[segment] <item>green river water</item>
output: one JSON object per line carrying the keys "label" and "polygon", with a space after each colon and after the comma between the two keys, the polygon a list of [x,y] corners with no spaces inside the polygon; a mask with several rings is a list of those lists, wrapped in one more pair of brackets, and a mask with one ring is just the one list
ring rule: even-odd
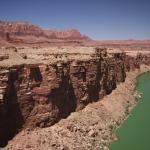
{"label": "green river water", "polygon": [[131,113],[131,114],[129,117],[121,127],[117,131],[117,135],[119,139],[111,144],[110,149],[111,150],[150,150],[150,72],[149,72],[142,75],[137,78],[137,90],[143,93],[139,103],[138,104]]}

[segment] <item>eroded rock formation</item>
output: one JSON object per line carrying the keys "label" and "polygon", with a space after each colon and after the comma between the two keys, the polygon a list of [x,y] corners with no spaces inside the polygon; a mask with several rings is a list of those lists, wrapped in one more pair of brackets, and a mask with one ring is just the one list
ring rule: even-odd
{"label": "eroded rock formation", "polygon": [[15,41],[14,37],[17,38],[23,37],[30,36],[30,40],[36,38],[45,38],[47,40],[51,39],[68,40],[89,40],[90,38],[86,36],[81,34],[78,30],[74,29],[64,30],[56,30],[48,29],[50,30],[43,29],[35,25],[33,25],[27,22],[15,21],[17,22],[1,21],[0,22],[0,38],[6,39],[8,41],[12,42],[14,39]]}
{"label": "eroded rock formation", "polygon": [[63,62],[59,62],[52,64],[31,64],[17,65],[9,67],[1,67],[0,70],[0,146],[6,145],[7,141],[11,139],[17,132],[24,128],[32,129],[36,127],[40,127],[41,128],[53,125],[61,119],[67,117],[72,112],[80,110],[84,108],[88,103],[95,102],[102,99],[105,95],[110,94],[112,90],[116,88],[117,84],[125,81],[126,73],[128,71],[136,69],[134,68],[139,68],[141,63],[150,64],[148,56],[139,55],[135,58],[128,56],[124,53],[115,53],[108,56],[106,49],[101,49],[97,48],[94,54],[90,60],[74,60]]}

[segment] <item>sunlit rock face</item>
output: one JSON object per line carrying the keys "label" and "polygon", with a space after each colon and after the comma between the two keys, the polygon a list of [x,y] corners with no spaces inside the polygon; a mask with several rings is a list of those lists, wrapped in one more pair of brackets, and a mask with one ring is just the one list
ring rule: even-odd
{"label": "sunlit rock face", "polygon": [[67,40],[89,40],[90,38],[86,36],[81,34],[77,29],[60,30],[48,29],[44,29],[42,28],[27,22],[15,21],[17,22],[1,21],[0,22],[0,38],[5,39],[8,41],[12,41],[16,38],[25,37],[29,36],[31,41],[31,37],[32,39],[39,38],[43,38],[48,40],[50,39]]}
{"label": "sunlit rock face", "polygon": [[108,56],[106,49],[101,49],[97,48],[94,55],[93,54],[92,59],[86,60],[77,60],[65,61],[57,62],[53,64],[31,64],[17,65],[9,67],[4,67],[4,66],[0,68],[0,141],[0,145],[4,145],[10,139],[18,132],[23,128],[34,129],[36,126],[41,128],[53,125],[61,119],[69,116],[71,112],[77,111],[83,109],[87,104],[101,100],[104,96],[111,93],[113,89],[115,89],[118,83],[125,81],[126,73],[128,71],[134,70],[135,68],[139,68],[142,63],[146,64],[150,64],[149,60],[149,56],[145,56],[139,55],[135,58],[125,55],[125,53],[115,53]]}

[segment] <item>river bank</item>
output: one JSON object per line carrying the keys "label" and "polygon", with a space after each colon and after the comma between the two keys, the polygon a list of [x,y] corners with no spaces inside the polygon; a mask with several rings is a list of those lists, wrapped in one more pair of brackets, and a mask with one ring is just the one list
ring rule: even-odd
{"label": "river bank", "polygon": [[[128,73],[127,76],[125,83],[122,83],[124,84],[118,86],[116,90],[109,96],[112,98],[116,96],[119,91],[119,89],[124,91],[121,92],[123,93],[118,94],[118,97],[120,97],[120,100],[123,100],[122,103],[119,103],[118,104],[118,108],[115,106],[117,106],[116,104],[112,106],[114,108],[109,110],[113,110],[112,113],[113,120],[111,122],[108,127],[110,131],[108,131],[109,135],[107,138],[107,140],[102,140],[100,148],[102,150],[109,150],[109,145],[113,142],[118,140],[118,138],[116,134],[117,130],[122,127],[122,125],[128,118],[131,114],[131,112],[133,109],[138,103],[142,93],[138,92],[136,88],[138,83],[137,81],[137,77],[141,76],[150,70],[150,67],[142,65],[140,68],[140,70],[138,70]],[[103,101],[105,105],[106,105],[107,98],[105,102]],[[120,111],[120,115],[119,117],[119,113]],[[122,109],[119,110],[119,108],[120,108]],[[116,100],[112,101],[115,102],[115,101]],[[109,107],[107,106],[106,106],[107,108]],[[120,107],[119,105],[120,104]]]}
{"label": "river bank", "polygon": [[108,150],[109,145],[116,139],[116,129],[121,126],[125,119],[126,120],[130,113],[130,112],[138,102],[137,99],[139,95],[135,89],[135,80],[137,76],[141,74],[150,70],[150,67],[142,65],[140,70],[137,70],[127,73],[126,81],[124,83],[120,83],[117,87],[111,94],[106,96],[103,100],[95,103],[90,104],[84,109],[78,112],[72,113],[67,119],[63,119],[58,123],[51,127],[46,128],[42,129],[37,129],[33,131],[24,130],[17,135],[14,139],[10,141],[7,147],[1,149],[19,150],[24,149],[24,150],[28,149],[45,150],[86,150]]}
{"label": "river bank", "polygon": [[111,150],[134,150],[132,149],[140,150],[144,150],[149,148],[150,146],[149,140],[148,140],[150,136],[150,132],[148,132],[150,129],[150,121],[149,117],[150,111],[149,107],[150,103],[149,99],[150,97],[149,88],[150,90],[150,72],[148,72],[138,76],[137,81],[136,88],[139,93],[141,93],[141,97],[140,97],[138,105],[135,107],[131,113],[128,118],[123,124],[117,131],[118,140],[112,143],[110,147]]}

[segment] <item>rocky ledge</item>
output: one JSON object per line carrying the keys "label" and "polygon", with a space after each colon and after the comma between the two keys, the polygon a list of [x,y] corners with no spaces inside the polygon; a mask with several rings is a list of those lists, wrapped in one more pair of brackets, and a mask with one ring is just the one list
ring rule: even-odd
{"label": "rocky ledge", "polygon": [[[112,115],[116,112],[110,111],[118,102],[118,106],[124,107],[119,104],[121,100],[115,101],[109,99],[108,103],[108,107],[105,108],[103,102],[92,104],[85,108],[87,104],[99,101],[112,92],[117,86],[120,87],[119,83],[124,81],[129,71],[135,71],[136,69],[140,70],[140,64],[150,64],[150,60],[148,55],[146,56],[139,54],[135,57],[129,56],[122,52],[108,53],[106,49],[95,48],[95,53],[91,55],[90,59],[86,60],[73,60],[63,61],[47,64],[42,63],[36,64],[19,64],[6,66],[2,65],[0,67],[0,146],[2,147],[6,146],[7,142],[13,138],[19,131],[20,133],[11,141],[17,144],[10,144],[11,149],[79,149],[98,149],[97,141],[100,141],[100,137],[96,135],[102,134],[101,131],[105,133],[104,126],[107,128],[108,121],[112,120]],[[70,114],[78,110],[77,117],[73,118],[76,113]],[[95,126],[98,126],[99,132],[94,130]],[[52,126],[52,127],[44,129],[38,129],[41,128]],[[90,126],[88,128],[87,126],[88,122],[90,122]],[[59,121],[61,122],[55,125],[53,125]],[[41,139],[41,134],[45,137]],[[33,139],[35,145],[32,144]],[[27,136],[23,137],[25,133]],[[32,136],[35,138],[30,139]],[[63,121],[67,116],[67,119]]]}

